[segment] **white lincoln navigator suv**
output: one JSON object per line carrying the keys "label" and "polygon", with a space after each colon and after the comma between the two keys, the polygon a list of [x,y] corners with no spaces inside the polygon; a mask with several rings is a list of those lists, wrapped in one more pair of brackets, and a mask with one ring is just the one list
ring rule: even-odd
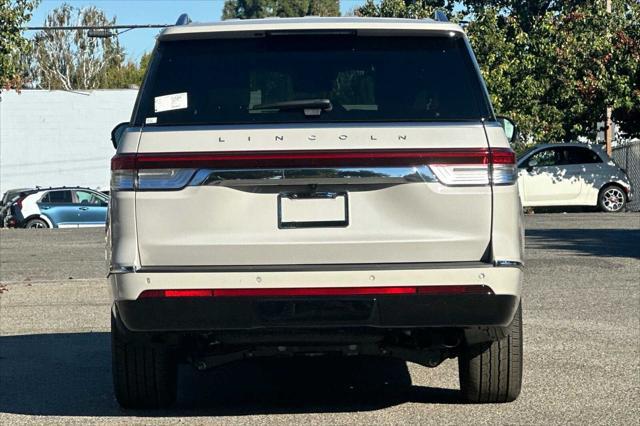
{"label": "white lincoln navigator suv", "polygon": [[129,123],[118,125],[111,136],[118,150],[113,158],[108,236],[108,258],[114,302],[112,309],[112,347],[115,396],[124,407],[163,407],[175,401],[177,365],[183,362],[204,369],[250,357],[336,354],[386,356],[434,367],[449,358],[458,358],[461,399],[472,402],[509,402],[519,396],[522,373],[522,331],[520,303],[523,249],[522,209],[518,198],[515,157],[499,118],[495,116],[467,38],[459,26],[434,20],[339,18],[299,18],[193,24],[185,20],[161,33]]}

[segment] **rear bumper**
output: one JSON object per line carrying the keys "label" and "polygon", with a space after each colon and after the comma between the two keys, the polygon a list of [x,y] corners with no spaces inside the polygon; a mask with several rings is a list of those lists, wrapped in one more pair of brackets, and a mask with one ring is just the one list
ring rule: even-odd
{"label": "rear bumper", "polygon": [[456,328],[481,327],[506,327],[511,321],[519,303],[519,297],[512,295],[473,294],[469,295],[411,295],[324,297],[246,297],[147,299],[115,302],[119,318],[128,330],[142,332],[203,332],[233,330],[333,328],[411,328],[433,327]]}
{"label": "rear bumper", "polygon": [[[454,268],[448,265],[426,269],[392,269],[235,272],[160,272],[138,271],[111,275],[112,290],[118,315],[126,328],[132,331],[147,332],[172,332],[239,330],[363,327],[371,328],[470,327],[505,327],[510,323],[519,303],[522,274],[521,268],[512,267],[471,264]],[[415,286],[462,285],[484,285],[490,287],[494,294],[413,294],[305,296],[272,296],[149,298],[138,298],[142,291],[158,289],[200,289],[332,287]]]}

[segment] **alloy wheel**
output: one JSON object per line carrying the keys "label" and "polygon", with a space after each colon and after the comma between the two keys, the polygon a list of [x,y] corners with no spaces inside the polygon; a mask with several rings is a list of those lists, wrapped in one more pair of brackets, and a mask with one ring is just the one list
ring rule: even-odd
{"label": "alloy wheel", "polygon": [[602,196],[603,198],[603,205],[607,211],[616,212],[620,210],[624,206],[624,202],[625,198],[624,194],[619,188],[613,187],[606,190]]}

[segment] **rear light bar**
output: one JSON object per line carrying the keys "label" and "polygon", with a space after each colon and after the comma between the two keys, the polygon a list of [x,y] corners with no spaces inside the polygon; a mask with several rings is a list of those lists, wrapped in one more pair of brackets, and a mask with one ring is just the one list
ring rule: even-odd
{"label": "rear light bar", "polygon": [[198,169],[255,169],[288,168],[345,167],[370,167],[429,166],[441,182],[447,185],[486,185],[496,180],[492,177],[494,165],[501,168],[496,184],[514,183],[515,179],[515,153],[507,148],[475,149],[376,150],[302,151],[219,152],[119,154],[113,157],[111,162],[112,178],[112,189],[178,189],[184,187]]}
{"label": "rear light bar", "polygon": [[181,298],[204,297],[262,297],[301,296],[349,296],[372,295],[452,295],[471,294],[494,294],[490,287],[483,285],[440,285],[436,286],[404,286],[382,287],[342,287],[320,288],[259,288],[237,289],[195,289],[173,290],[144,290],[137,299],[154,298]]}
{"label": "rear light bar", "polygon": [[[286,167],[330,167],[347,166],[351,167],[366,166],[400,166],[434,164],[490,164],[491,150],[483,149],[437,149],[415,150],[369,150],[311,151],[232,152],[160,153],[122,154],[114,156],[111,163],[111,170],[132,169],[203,168],[239,169]],[[515,164],[515,154],[513,158]]]}

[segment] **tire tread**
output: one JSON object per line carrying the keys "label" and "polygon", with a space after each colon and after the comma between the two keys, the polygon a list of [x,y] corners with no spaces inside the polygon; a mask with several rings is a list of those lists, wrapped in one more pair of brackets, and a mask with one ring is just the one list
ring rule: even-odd
{"label": "tire tread", "polygon": [[177,388],[177,364],[166,347],[157,344],[129,339],[120,330],[112,315],[112,364],[115,395],[118,402],[123,408],[157,408],[169,406],[175,401]]}
{"label": "tire tread", "polygon": [[466,401],[474,403],[494,403],[514,401],[520,393],[522,381],[522,336],[521,307],[519,307],[510,326],[508,335],[504,338],[481,347],[465,347],[459,356],[459,373],[462,396]]}

